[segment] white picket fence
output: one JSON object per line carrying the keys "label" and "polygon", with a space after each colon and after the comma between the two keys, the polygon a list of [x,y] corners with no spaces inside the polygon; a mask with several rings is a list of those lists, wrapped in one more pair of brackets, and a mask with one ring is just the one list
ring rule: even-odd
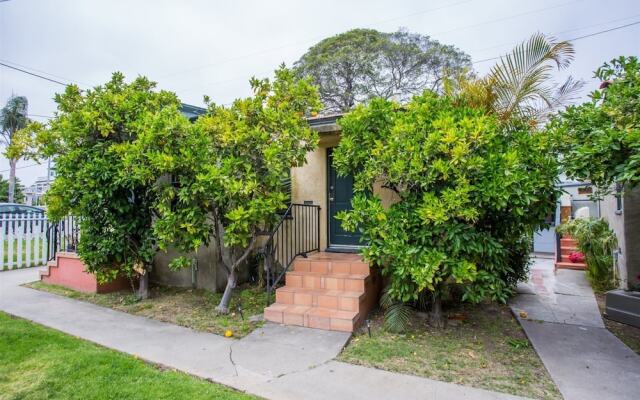
{"label": "white picket fence", "polygon": [[46,264],[47,260],[47,250],[48,244],[46,235],[49,224],[45,215],[39,214],[28,213],[26,214],[0,214],[0,244],[0,270],[37,266]]}

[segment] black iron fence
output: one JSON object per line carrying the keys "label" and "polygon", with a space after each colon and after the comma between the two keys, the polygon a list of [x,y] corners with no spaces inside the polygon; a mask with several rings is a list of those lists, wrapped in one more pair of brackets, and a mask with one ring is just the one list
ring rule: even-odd
{"label": "black iron fence", "polygon": [[50,222],[46,235],[48,244],[47,249],[47,260],[53,260],[59,251],[76,252],[80,233],[79,221],[77,217],[69,216],[57,222]]}
{"label": "black iron fence", "polygon": [[264,265],[266,276],[267,296],[269,300],[273,291],[279,284],[296,257],[301,256],[305,257],[308,253],[320,250],[320,207],[316,205],[300,204],[293,203],[287,209],[265,243],[264,250]]}

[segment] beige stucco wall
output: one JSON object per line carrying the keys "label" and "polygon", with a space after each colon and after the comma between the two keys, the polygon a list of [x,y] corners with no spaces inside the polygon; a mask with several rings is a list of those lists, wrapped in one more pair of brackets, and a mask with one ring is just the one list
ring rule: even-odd
{"label": "beige stucco wall", "polygon": [[638,284],[637,276],[640,272],[640,246],[636,244],[640,243],[640,188],[635,189],[626,193],[623,198],[623,207],[622,211],[617,211],[617,203],[615,195],[606,196],[601,203],[601,207],[602,217],[608,221],[610,227],[616,234],[618,241],[617,269],[620,280],[620,287],[626,289],[632,284]]}
{"label": "beige stucco wall", "polygon": [[[318,148],[307,155],[306,164],[301,167],[293,168],[291,173],[292,183],[292,202],[302,204],[306,201],[311,201],[316,205],[320,205],[320,246],[321,250],[326,249],[327,245],[327,237],[328,233],[327,228],[327,173],[327,149],[338,145],[340,138],[340,132],[336,130],[319,132],[320,138]],[[382,199],[383,205],[387,206],[397,200],[397,195],[390,190],[381,188],[377,183],[374,187],[374,194],[378,196]]]}

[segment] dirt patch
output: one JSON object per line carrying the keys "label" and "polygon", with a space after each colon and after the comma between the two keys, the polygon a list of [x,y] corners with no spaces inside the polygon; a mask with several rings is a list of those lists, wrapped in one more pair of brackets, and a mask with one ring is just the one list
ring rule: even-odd
{"label": "dirt patch", "polygon": [[507,306],[486,303],[479,305],[462,305],[448,311],[450,318],[447,328],[442,330],[431,328],[419,314],[414,313],[411,320],[411,329],[403,334],[395,334],[387,331],[382,327],[383,317],[378,311],[371,316],[371,338],[365,330],[358,331],[340,356],[342,361],[449,382],[539,399],[562,399],[560,394],[541,361]]}
{"label": "dirt patch", "polygon": [[232,300],[229,314],[223,315],[219,314],[214,310],[220,300],[221,294],[212,292],[202,289],[190,289],[155,286],[150,289],[150,296],[147,300],[137,301],[131,291],[124,291],[105,294],[89,294],[79,292],[55,285],[49,285],[38,281],[25,286],[91,303],[136,315],[142,316],[191,328],[195,330],[208,332],[223,335],[228,331],[232,332],[233,337],[243,337],[256,328],[262,326],[263,322],[250,317],[262,313],[266,304],[266,289],[249,286],[238,287],[235,291]]}

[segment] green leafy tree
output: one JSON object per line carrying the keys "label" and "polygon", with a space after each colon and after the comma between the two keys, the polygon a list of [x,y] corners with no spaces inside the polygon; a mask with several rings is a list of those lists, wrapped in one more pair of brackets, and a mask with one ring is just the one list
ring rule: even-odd
{"label": "green leafy tree", "polygon": [[[127,170],[134,176],[145,177],[148,165],[151,172],[144,181],[151,185],[158,176],[166,176],[159,189],[158,217],[153,228],[161,249],[172,244],[184,252],[195,251],[202,245],[213,243],[228,275],[226,289],[216,310],[227,314],[232,292],[237,283],[238,269],[251,253],[258,248],[260,235],[274,223],[278,211],[286,207],[288,195],[286,179],[291,168],[303,164],[307,153],[317,146],[317,135],[311,131],[303,117],[320,109],[320,104],[316,89],[307,79],[297,80],[293,72],[283,67],[277,70],[273,81],[252,79],[253,97],[235,100],[229,108],[210,104],[206,115],[200,117],[185,135],[176,135],[168,131],[152,129],[144,133],[127,165]],[[190,265],[190,260],[184,256],[172,260],[171,268],[182,268]]]}
{"label": "green leafy tree", "polygon": [[[5,179],[0,175],[0,202],[9,202],[9,196],[8,198],[9,190],[9,180]],[[24,192],[24,188],[17,177],[15,183],[14,202],[19,203],[23,203],[25,199]]]}
{"label": "green leafy tree", "polygon": [[[390,283],[384,298],[406,303],[431,298],[432,323],[442,325],[441,298],[453,285],[464,289],[463,299],[476,302],[487,298],[502,302],[506,301],[517,281],[526,277],[532,232],[544,226],[545,216],[555,209],[558,192],[554,185],[558,175],[557,163],[543,135],[533,134],[526,123],[507,129],[494,114],[482,108],[468,106],[463,99],[440,96],[428,91],[402,107],[397,103],[382,99],[373,99],[368,106],[360,106],[341,119],[342,139],[334,154],[334,165],[341,174],[354,173],[355,193],[352,210],[340,215],[344,229],[361,231],[368,246],[362,251],[366,260],[379,266]],[[380,198],[370,194],[375,183],[396,193],[399,200],[388,207],[383,206]]]}
{"label": "green leafy tree", "polygon": [[28,116],[28,101],[26,97],[22,96],[11,96],[6,104],[0,111],[0,137],[5,147],[5,151],[4,155],[8,158],[10,166],[8,193],[7,202],[15,202],[15,193],[16,179],[15,174],[17,163],[23,155],[18,151],[12,147],[17,132],[26,127],[29,121]]}
{"label": "green leafy tree", "polygon": [[321,98],[325,106],[325,111],[343,112],[351,110],[355,105],[375,97],[405,101],[426,89],[440,91],[446,74],[457,74],[470,69],[470,56],[453,46],[443,44],[424,35],[409,33],[402,30],[392,33],[384,33],[369,29],[355,29],[344,33],[324,39],[309,49],[296,63],[298,73],[302,76],[311,76],[319,88]]}
{"label": "green leafy tree", "polygon": [[600,195],[609,192],[614,183],[622,183],[627,190],[637,186],[640,181],[640,64],[637,57],[620,57],[602,65],[594,74],[602,81],[601,87],[590,94],[591,100],[581,105],[569,107],[550,124],[549,130],[555,138],[562,156],[564,169],[569,177],[592,182],[599,188]]}
{"label": "green leafy tree", "polygon": [[154,209],[158,194],[155,180],[141,180],[142,167],[138,168],[137,175],[130,174],[126,167],[136,143],[152,134],[160,136],[174,129],[177,123],[180,129],[189,124],[179,111],[180,102],[173,93],[154,90],[155,84],[142,76],[127,84],[122,73],[115,73],[107,84],[84,91],[73,85],[68,86],[63,94],[55,95],[59,110],[47,127],[37,132],[36,139],[40,156],[56,158],[56,177],[46,195],[49,216],[54,220],[70,214],[79,217],[81,233],[77,251],[91,273],[95,273],[100,280],[110,280],[120,275],[140,278],[138,297],[145,298],[148,294],[148,274],[156,249],[153,227]]}

